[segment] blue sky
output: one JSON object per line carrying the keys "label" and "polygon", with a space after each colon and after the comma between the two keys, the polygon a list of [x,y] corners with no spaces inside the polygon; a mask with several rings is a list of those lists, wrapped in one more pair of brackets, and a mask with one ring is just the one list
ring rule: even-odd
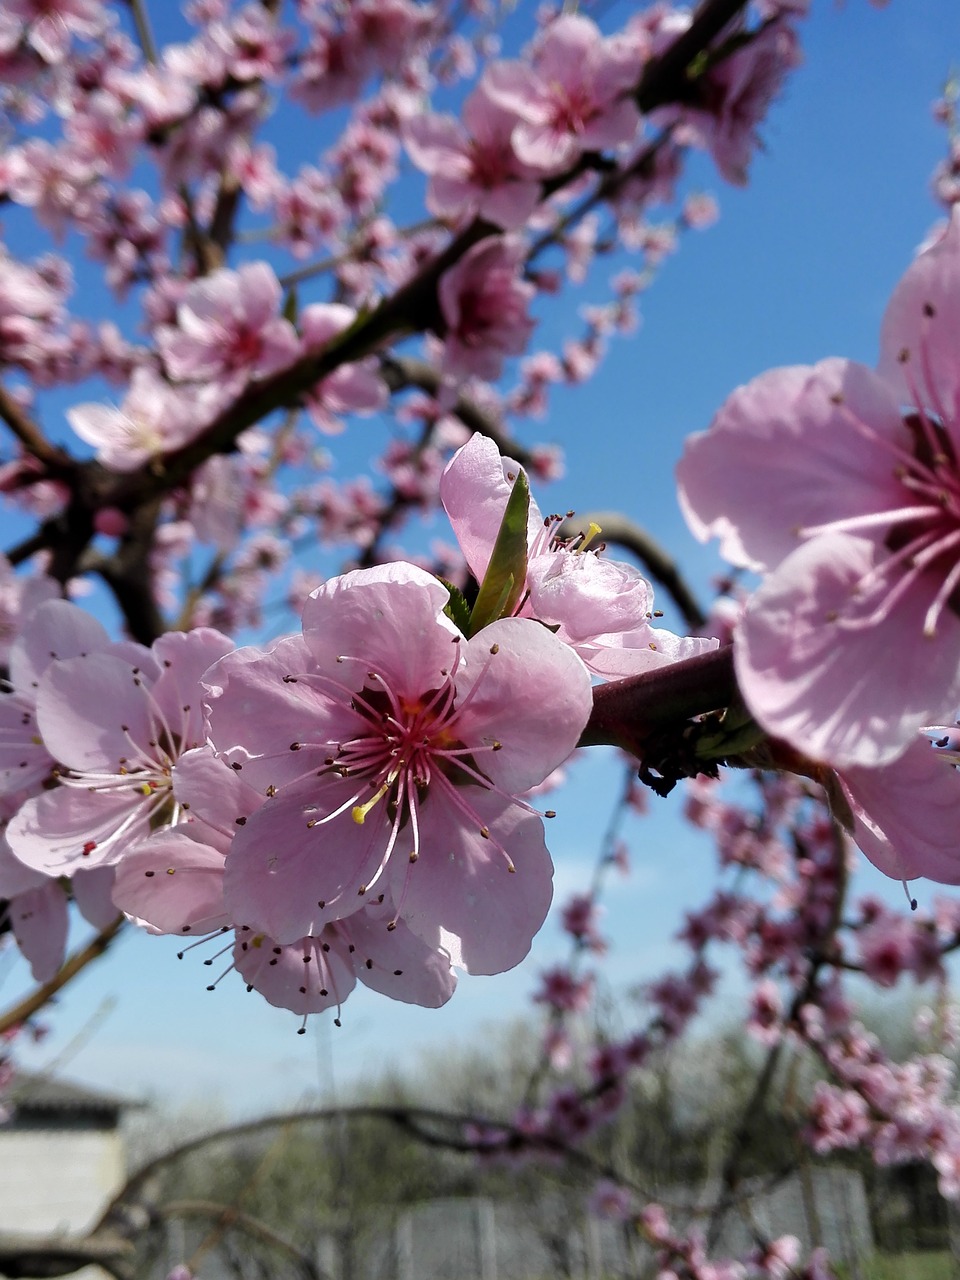
{"label": "blue sky", "polygon": [[[765,149],[754,161],[749,188],[739,192],[721,185],[705,160],[691,164],[689,185],[719,196],[721,221],[707,232],[689,234],[642,301],[642,327],[631,338],[614,340],[598,375],[583,387],[555,395],[549,418],[523,438],[558,441],[567,453],[567,477],[539,495],[547,509],[618,507],[646,526],[676,555],[703,596],[720,565],[713,548],[702,548],[688,535],[676,505],[672,471],[688,432],[703,429],[730,390],[766,368],[839,354],[873,363],[887,295],[939,213],[929,194],[930,173],[945,151],[945,138],[929,110],[960,50],[960,11],[955,0],[897,0],[881,12],[862,0],[815,0],[802,32],[806,60],[764,126]],[[410,1065],[456,1041],[469,1044],[494,1020],[535,1016],[528,1001],[539,968],[564,954],[558,932],[548,925],[522,970],[495,978],[465,978],[443,1011],[411,1010],[360,990],[345,1006],[340,1030],[312,1021],[306,1036],[297,1037],[294,1016],[271,1008],[231,974],[212,995],[203,989],[218,968],[204,968],[202,949],[178,963],[175,942],[131,934],[77,981],[48,1019],[52,1031],[42,1045],[22,1052],[25,1066],[61,1062],[64,1072],[91,1083],[172,1102],[215,1097],[236,1115],[284,1103],[376,1073],[393,1062]],[[629,822],[634,875],[611,883],[605,925],[613,942],[606,973],[615,991],[652,977],[681,957],[669,942],[685,910],[703,901],[713,872],[709,844],[679,821],[676,804],[651,797],[651,816]],[[586,881],[621,775],[608,753],[594,752],[576,765],[570,787],[551,802],[560,813],[550,829],[560,900]],[[381,434],[361,422],[332,446],[338,451],[336,475],[351,475],[367,466]],[[576,332],[575,308],[596,298],[589,289],[565,293],[544,329]],[[27,986],[24,968],[0,956],[0,1001],[7,1003]],[[866,865],[861,887],[895,899],[900,890]],[[449,536],[438,519],[426,534]],[[515,21],[520,24],[533,7],[525,3]]]}

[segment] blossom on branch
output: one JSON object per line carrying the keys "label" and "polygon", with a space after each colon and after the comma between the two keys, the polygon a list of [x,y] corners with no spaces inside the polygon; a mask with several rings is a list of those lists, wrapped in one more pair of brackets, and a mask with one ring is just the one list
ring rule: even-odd
{"label": "blossom on branch", "polygon": [[960,379],[955,349],[960,317],[960,213],[955,213],[944,236],[915,260],[895,289],[883,322],[879,371],[842,359],[768,372],[733,393],[708,430],[689,441],[678,470],[681,502],[692,529],[703,540],[717,534],[727,559],[767,575],[735,630],[737,674],[744,697],[760,725],[810,757],[840,766],[879,766],[905,753],[923,724],[940,721],[960,699]]}
{"label": "blossom on branch", "polygon": [[599,151],[631,142],[640,128],[640,114],[630,95],[639,82],[641,70],[631,41],[605,38],[592,20],[579,14],[564,14],[548,26],[534,46],[532,61],[509,61],[492,64],[486,76],[490,99],[518,115],[519,122],[512,134],[513,151],[521,162],[544,173],[556,173],[573,165],[584,151]]}
{"label": "blossom on branch", "polygon": [[414,163],[431,177],[426,198],[427,208],[438,217],[457,220],[480,216],[510,232],[523,226],[538,204],[541,193],[538,170],[521,162],[512,150],[512,135],[520,116],[499,103],[490,94],[483,79],[463,105],[463,125],[453,117],[430,114],[415,116],[405,122],[403,141]]}
{"label": "blossom on branch", "polygon": [[536,292],[534,285],[521,277],[526,250],[521,240],[511,237],[488,237],[473,246],[440,280],[438,291],[440,307],[446,327],[442,367],[444,372],[454,378],[473,376],[492,380],[499,377],[505,356],[522,354],[535,325],[526,308]]}
{"label": "blossom on branch", "polygon": [[[621,678],[717,648],[717,641],[698,637],[680,637],[654,625],[653,589],[637,570],[627,564],[601,558],[581,536],[567,539],[558,536],[562,516],[543,517],[532,497],[528,507],[526,577],[518,615],[538,619],[575,650],[592,673],[609,678]],[[440,482],[440,497],[472,574],[480,582],[485,575],[513,484],[521,469],[517,463],[502,457],[493,441],[478,433],[454,455]]]}
{"label": "blossom on branch", "polygon": [[552,869],[539,814],[518,796],[543,780],[574,748],[592,707],[588,672],[572,651],[536,622],[510,618],[495,622],[467,641],[443,613],[449,591],[432,576],[411,565],[398,563],[335,577],[307,599],[301,636],[287,637],[266,653],[243,648],[219,661],[207,675],[210,738],[219,755],[268,799],[239,825],[225,862],[225,902],[230,917],[287,945],[352,915],[382,891],[396,905],[391,924],[401,921],[433,947],[438,937],[452,960],[472,972],[494,973],[522,960],[550,905]]}
{"label": "blossom on branch", "polygon": [[211,663],[232,648],[232,640],[211,629],[199,628],[189,633],[172,632],[160,637],[150,649],[122,641],[48,663],[38,682],[36,718],[44,746],[58,763],[58,785],[25,802],[7,828],[10,846],[23,863],[49,875],[71,875],[79,869],[115,865],[135,842],[160,826],[176,823],[182,814],[174,789],[173,770],[180,756],[204,742],[199,678]]}
{"label": "blossom on branch", "polygon": [[227,380],[239,390],[248,380],[267,377],[292,363],[300,353],[300,343],[292,324],[280,315],[282,289],[272,269],[264,262],[243,264],[237,271],[222,269],[190,285],[177,308],[177,326],[160,326],[156,336],[169,375],[176,380]]}

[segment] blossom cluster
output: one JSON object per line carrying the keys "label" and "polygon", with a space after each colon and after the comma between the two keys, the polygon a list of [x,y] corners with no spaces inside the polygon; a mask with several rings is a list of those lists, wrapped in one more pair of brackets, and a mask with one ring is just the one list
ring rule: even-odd
{"label": "blossom cluster", "polygon": [[[0,778],[8,811],[0,892],[12,902],[12,926],[39,979],[51,977],[62,957],[66,916],[65,877],[84,912],[101,925],[120,910],[153,931],[200,938],[233,931],[230,965],[270,1001],[306,1015],[343,1002],[357,980],[398,999],[437,1007],[453,993],[453,966],[474,973],[499,973],[523,959],[551,904],[552,867],[540,814],[526,798],[572,754],[593,705],[590,672],[645,671],[713,646],[654,626],[651,588],[638,573],[557,534],[558,517],[541,517],[518,464],[502,459],[493,442],[477,435],[455,455],[441,479],[441,496],[480,591],[469,616],[455,610],[450,588],[416,565],[398,562],[336,576],[311,592],[304,604],[301,634],[284,637],[267,650],[241,647],[213,627],[166,633],[150,646],[110,641],[102,625],[73,603],[51,598],[24,609],[10,653],[10,689],[0,697]],[[570,924],[588,938],[588,917]]]}
{"label": "blossom cluster", "polygon": [[[500,54],[494,5],[391,0],[285,6],[191,0],[177,41],[157,46],[145,7],[86,0],[10,0],[0,17],[0,110],[12,126],[0,163],[0,417],[17,444],[0,466],[0,493],[38,523],[0,565],[0,656],[9,677],[0,696],[0,932],[12,931],[40,983],[57,979],[71,901],[104,932],[123,918],[215,951],[205,959],[301,1017],[340,1005],[358,982],[399,1000],[436,1008],[453,994],[457,972],[496,974],[523,960],[551,905],[553,871],[539,799],[586,732],[598,680],[662,691],[661,678],[733,656],[737,688],[672,713],[666,692],[657,727],[681,777],[728,761],[789,771],[760,778],[757,810],[731,803],[702,775],[688,789],[688,819],[710,833],[732,879],[681,927],[689,963],[646,987],[647,1023],[581,1048],[572,1027],[592,1011],[601,953],[599,881],[562,911],[572,959],[544,971],[535,999],[547,1012],[544,1078],[511,1132],[551,1150],[592,1133],[625,1100],[631,1075],[685,1032],[718,982],[713,945],[737,945],[750,983],[748,1030],[767,1053],[787,1041],[816,1056],[827,1073],[805,1116],[808,1140],[819,1150],[864,1146],[879,1162],[931,1158],[949,1196],[960,1186],[960,1137],[950,1068],[933,1052],[896,1065],[856,1023],[841,983],[847,969],[889,988],[906,976],[941,984],[960,924],[950,903],[904,918],[871,900],[846,904],[850,849],[838,823],[888,875],[960,883],[955,834],[960,740],[960,483],[955,339],[960,303],[960,215],[932,239],[897,286],[883,325],[878,369],[840,360],[765,374],[734,394],[680,463],[681,500],[693,530],[763,581],[730,618],[685,637],[659,624],[647,579],[606,556],[593,526],[575,536],[528,498],[527,478],[562,474],[559,447],[511,440],[515,426],[546,416],[553,391],[591,378],[611,337],[636,327],[640,296],[687,231],[711,225],[719,205],[685,180],[688,153],[706,151],[722,181],[744,185],[768,106],[798,62],[803,0],[758,0],[716,25],[717,6],[650,5],[620,25],[544,5],[532,40]],[[641,1218],[664,1275],[827,1275],[818,1256],[803,1270],[792,1240],[769,1241],[743,1264],[708,1262],[704,1245],[649,1206]],[[597,281],[596,264],[616,250],[635,254],[570,330],[531,346],[554,294]],[[350,421],[377,416],[392,426],[371,480],[338,474],[331,449]],[[459,547],[436,540],[418,562],[398,546],[406,521],[444,506]],[[242,630],[262,628],[278,581],[302,628],[262,648],[236,645]],[[64,245],[98,265],[124,325],[95,316],[96,292],[76,288]],[[119,641],[74,602],[95,573],[120,607],[127,638]],[[937,108],[952,142],[935,190],[956,205],[955,92]],[[301,554],[319,544],[344,550],[345,571],[326,580]],[[428,218],[404,222],[409,203],[401,177],[421,188]],[[65,391],[67,435],[40,427]],[[636,1218],[638,1202],[607,1187],[606,1200]],[[605,871],[626,860],[616,841],[603,851]],[[623,803],[637,805],[636,759]],[[12,569],[40,553],[33,577]],[[641,722],[628,745],[651,745]]]}
{"label": "blossom cluster", "polygon": [[738,686],[761,728],[813,763],[836,770],[838,813],[865,851],[886,873],[905,880],[920,875],[948,883],[960,882],[955,833],[960,776],[928,741],[948,742],[960,693],[960,555],[959,392],[953,346],[960,310],[960,216],[957,211],[920,253],[895,289],[883,320],[878,370],[842,359],[770,371],[732,394],[706,432],[689,439],[678,472],[681,501],[690,525],[701,540],[718,535],[725,558],[764,577],[748,600],[733,631]]}

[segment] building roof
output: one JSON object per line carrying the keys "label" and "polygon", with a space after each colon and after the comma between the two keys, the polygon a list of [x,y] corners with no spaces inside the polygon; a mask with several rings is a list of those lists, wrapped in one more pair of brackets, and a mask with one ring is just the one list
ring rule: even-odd
{"label": "building roof", "polygon": [[122,1111],[142,1106],[137,1101],[62,1079],[18,1070],[2,1099],[19,1116],[29,1113],[94,1114],[117,1119]]}

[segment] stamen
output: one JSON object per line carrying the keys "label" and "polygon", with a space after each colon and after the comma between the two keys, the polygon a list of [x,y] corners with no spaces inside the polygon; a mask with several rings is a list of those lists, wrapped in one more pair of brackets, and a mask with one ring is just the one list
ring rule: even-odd
{"label": "stamen", "polygon": [[371,799],[364,804],[354,806],[352,810],[353,821],[359,825],[363,825],[367,815],[383,797],[396,779],[396,773],[385,781]]}
{"label": "stamen", "polygon": [[[947,575],[925,615],[923,633],[925,637],[931,638],[935,635],[937,623],[942,612],[960,581],[960,561],[958,561]],[[954,541],[960,541],[960,530],[955,536]]]}
{"label": "stamen", "polygon": [[586,532],[581,535],[582,541],[572,549],[574,553],[578,555],[584,553],[592,540],[602,532],[601,526],[591,521]]}

